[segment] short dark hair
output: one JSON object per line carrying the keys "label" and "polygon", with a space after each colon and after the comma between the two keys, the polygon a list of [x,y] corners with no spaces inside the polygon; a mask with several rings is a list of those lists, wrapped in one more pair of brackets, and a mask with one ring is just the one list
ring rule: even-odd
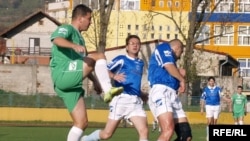
{"label": "short dark hair", "polygon": [[128,45],[130,40],[130,39],[135,38],[139,40],[139,42],[141,42],[139,37],[136,35],[129,35],[128,37],[127,35],[126,41],[126,45]]}
{"label": "short dark hair", "polygon": [[212,76],[210,76],[209,78],[208,76],[208,80],[209,82],[212,78],[213,81],[215,81],[215,78]]}
{"label": "short dark hair", "polygon": [[87,6],[83,4],[80,4],[78,5],[73,9],[72,14],[72,19],[74,19],[79,16],[84,16],[88,14],[86,13],[92,13],[92,10]]}
{"label": "short dark hair", "polygon": [[236,87],[239,88],[243,89],[244,88],[240,85]]}

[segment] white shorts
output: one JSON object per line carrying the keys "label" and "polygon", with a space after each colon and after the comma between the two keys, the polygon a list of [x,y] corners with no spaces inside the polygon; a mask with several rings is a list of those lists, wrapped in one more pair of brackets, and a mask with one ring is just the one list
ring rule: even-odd
{"label": "white shorts", "polygon": [[206,117],[209,118],[213,117],[214,119],[218,119],[220,112],[220,105],[214,105],[216,106],[212,105],[207,105],[205,106],[206,112]]}
{"label": "white shorts", "polygon": [[118,120],[124,119],[122,118],[128,119],[131,117],[135,116],[139,116],[146,117],[146,113],[143,107],[143,102],[140,97],[133,95],[125,94],[121,93],[123,94],[114,97],[110,103],[109,106],[110,111],[109,112],[109,119]]}
{"label": "white shorts", "polygon": [[179,118],[186,117],[186,115],[182,107],[182,105],[176,92],[176,91],[171,88],[164,85],[157,84],[152,87],[149,92],[149,99],[148,101],[149,107],[154,117],[156,118],[160,115],[167,112],[172,112],[174,117],[175,118]]}

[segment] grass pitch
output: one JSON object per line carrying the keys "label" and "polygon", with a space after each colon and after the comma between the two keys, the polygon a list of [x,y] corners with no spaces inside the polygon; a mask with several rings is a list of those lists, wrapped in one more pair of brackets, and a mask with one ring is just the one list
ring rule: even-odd
{"label": "grass pitch", "polygon": [[[37,126],[0,126],[0,141],[66,141],[67,135],[70,128],[70,126],[59,127]],[[131,127],[124,128],[122,127],[118,127],[116,131],[112,138],[107,141],[136,141],[138,140],[138,136],[136,131],[135,128]],[[205,140],[206,132],[206,125],[200,125],[195,124],[197,125],[191,125],[193,137],[193,141],[200,141]],[[152,128],[150,126],[149,129],[149,141],[155,141],[160,133],[157,131],[152,132]],[[100,129],[96,127],[90,127],[86,129],[85,134],[89,134],[90,133],[96,129]],[[174,136],[172,140],[174,140],[175,136]],[[101,126],[99,127],[103,127],[105,126]]]}

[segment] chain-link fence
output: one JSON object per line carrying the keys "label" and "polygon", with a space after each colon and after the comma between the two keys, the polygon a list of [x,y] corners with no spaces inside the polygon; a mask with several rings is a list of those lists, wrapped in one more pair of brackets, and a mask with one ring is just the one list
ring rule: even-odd
{"label": "chain-link fence", "polygon": [[[0,93],[0,107],[19,107],[40,108],[65,108],[63,101],[57,96],[56,95],[34,94],[36,95],[27,95],[11,93]],[[86,105],[88,109],[108,109],[108,104],[103,102],[101,96],[94,94],[84,97]],[[188,96],[186,100],[188,102],[183,102],[182,101],[184,110],[187,111],[199,112],[200,110],[200,97],[198,96]],[[222,102],[222,111],[228,111],[228,105],[224,102]],[[145,104],[145,110],[149,110],[148,106],[149,105]]]}

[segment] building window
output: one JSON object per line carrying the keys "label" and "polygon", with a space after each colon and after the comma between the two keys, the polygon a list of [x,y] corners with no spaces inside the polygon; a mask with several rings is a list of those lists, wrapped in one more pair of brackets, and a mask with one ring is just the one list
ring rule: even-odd
{"label": "building window", "polygon": [[250,77],[250,58],[240,58],[242,59],[238,59],[238,61],[240,65],[240,76],[245,77]]}
{"label": "building window", "polygon": [[130,36],[131,34],[132,33],[127,33],[127,36]]}
{"label": "building window", "polygon": [[216,3],[220,2],[218,6],[216,7],[215,12],[234,12],[234,2],[235,4],[234,0],[215,0],[215,4]]}
{"label": "building window", "polygon": [[153,32],[154,30],[154,26],[152,24],[151,29]]}
{"label": "building window", "polygon": [[175,39],[178,39],[178,34],[175,34]]}
{"label": "building window", "polygon": [[139,30],[139,25],[135,25],[135,30]]}
{"label": "building window", "polygon": [[170,26],[168,24],[166,27],[167,32],[168,31],[170,31]]}
{"label": "building window", "polygon": [[143,35],[143,39],[146,39],[147,38],[147,34],[145,32]]}
{"label": "building window", "polygon": [[159,26],[159,31],[162,31],[162,26]]}
{"label": "building window", "polygon": [[131,25],[128,25],[127,28],[127,30],[131,30]]}
{"label": "building window", "polygon": [[123,37],[123,32],[120,32],[119,35],[121,37]]}
{"label": "building window", "polygon": [[168,39],[170,39],[170,34],[167,34],[166,37]]}
{"label": "building window", "polygon": [[241,0],[240,0],[238,5],[239,5],[238,9],[239,7],[239,12],[250,12],[250,0],[243,0],[245,1]]}
{"label": "building window", "polygon": [[172,0],[168,0],[167,3],[167,7],[170,8],[172,7]]}
{"label": "building window", "polygon": [[151,6],[154,7],[155,7],[156,1],[154,0],[151,1]]}
{"label": "building window", "polygon": [[175,7],[179,7],[179,1],[176,1],[175,3]]}
{"label": "building window", "polygon": [[234,35],[233,33],[234,29],[233,31],[233,26],[223,26],[219,25],[221,26],[215,26],[214,31],[215,34],[213,35],[218,37],[215,38],[215,44],[220,45],[233,45],[233,39]]}
{"label": "building window", "polygon": [[250,26],[239,26],[238,31],[239,35],[238,33],[238,45],[250,45]]}
{"label": "building window", "polygon": [[205,40],[209,38],[210,34],[210,26],[204,25],[201,30],[201,32],[200,32],[198,37],[196,41],[198,41],[196,42],[202,41],[202,42],[198,44],[209,44],[209,40]]}
{"label": "building window", "polygon": [[121,0],[120,3],[120,9],[123,10],[139,10],[140,2],[140,0]]}
{"label": "building window", "polygon": [[159,39],[162,39],[162,34],[160,32],[159,37]]}
{"label": "building window", "polygon": [[151,33],[151,39],[154,39],[154,33]]}
{"label": "building window", "polygon": [[163,8],[164,6],[164,0],[160,0],[159,3],[159,7]]}
{"label": "building window", "polygon": [[44,21],[43,20],[39,20],[38,23],[38,25],[43,25],[44,23]]}
{"label": "building window", "polygon": [[[202,11],[205,3],[205,1],[203,0],[204,1],[200,2],[199,7],[198,5],[197,11],[200,12]],[[205,10],[206,12],[210,12],[210,6],[205,7],[206,9]]]}

